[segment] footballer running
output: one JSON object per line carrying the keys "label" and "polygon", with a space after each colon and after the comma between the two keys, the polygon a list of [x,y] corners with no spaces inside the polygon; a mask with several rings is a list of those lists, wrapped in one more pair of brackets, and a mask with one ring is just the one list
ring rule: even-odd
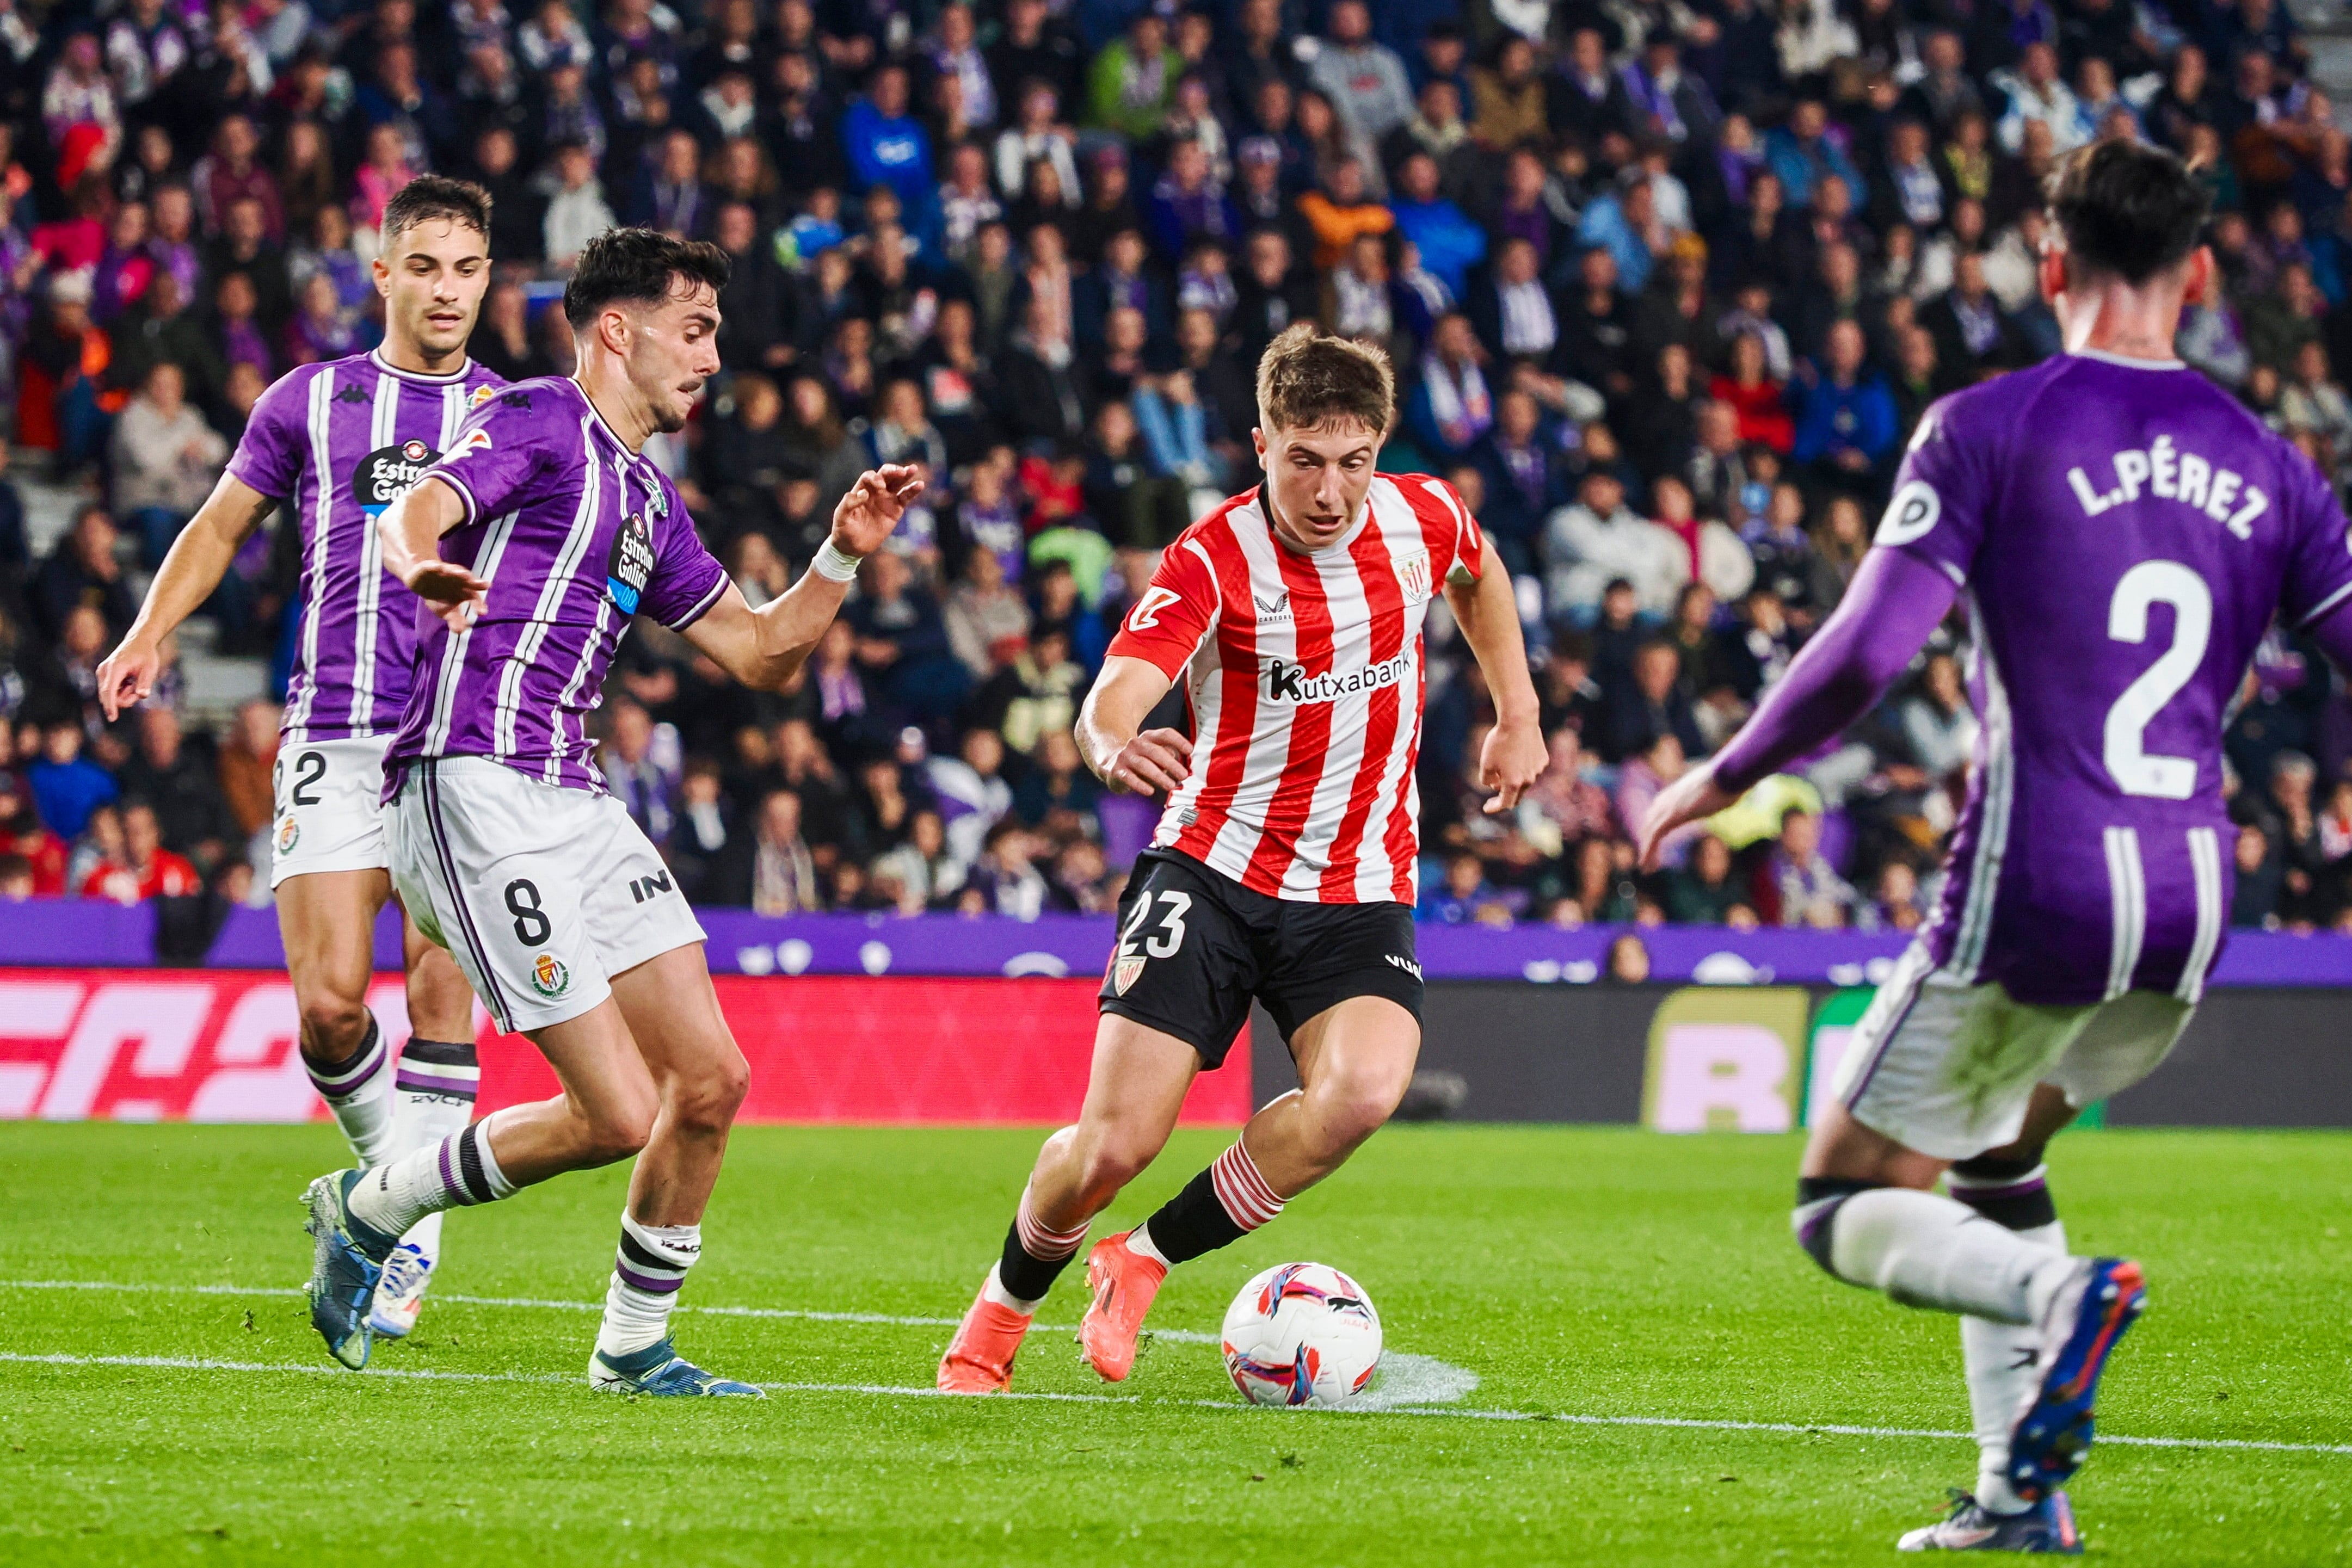
{"label": "footballer running", "polygon": [[[1497,716],[1477,766],[1489,812],[1509,811],[1547,759],[1511,583],[1458,497],[1442,479],[1376,471],[1394,412],[1393,373],[1383,352],[1300,323],[1274,340],[1256,371],[1264,485],[1229,500],[1177,538],[1118,630],[1076,727],[1086,762],[1113,789],[1168,793],[1152,847],[1138,859],[1119,904],[1117,943],[1102,983],[1090,1080],[1078,1121],[1045,1141],[994,1264],[938,1367],[938,1386],[954,1393],[1003,1392],[1037,1306],[1079,1249],[1091,1221],[1161,1150],[1196,1074],[1218,1067],[1260,1001],[1288,1043],[1302,1086],[1260,1109],[1234,1145],[1140,1226],[1098,1242],[1088,1256],[1081,1348],[1097,1373],[1114,1383],[1129,1375],[1142,1322],[1169,1269],[1248,1235],[1339,1166],[1391,1114],[1411,1081],[1421,1040],[1422,977],[1414,955],[1418,802],[1414,781],[1423,706],[1423,629],[1433,598],[1443,593],[1494,695]],[[1194,736],[1140,726],[1177,681],[1189,700]]]}
{"label": "footballer running", "polygon": [[1916,431],[1874,542],[1836,612],[1736,738],[1660,796],[1643,829],[1646,861],[1676,826],[1706,818],[1868,712],[1958,601],[1971,626],[1971,694],[1982,725],[1938,908],[1859,1022],[1804,1156],[1793,1223],[1799,1241],[1829,1273],[1905,1303],[1958,1313],[1980,1469],[1948,1519],[1904,1536],[1903,1550],[2080,1551],[2062,1484],[2084,1460],[2103,1366],[2147,1301],[2141,1267],[2124,1259],[2070,1257],[2042,1162],[2046,1142],[2083,1107],[2137,1083],[2161,1062],[2190,1018],[2222,943],[2232,892],[2221,735],[2242,674],[2274,616],[2352,664],[2352,562],[2343,510],[2310,459],[2173,352],[2183,299],[2203,296],[2216,264],[2200,240],[2207,190],[2173,155],[2127,141],[2075,152],[2055,171],[2040,285],[2063,328],[2063,354],[1935,403]]}
{"label": "footballer running", "polygon": [[[100,699],[110,720],[148,696],[164,662],[163,641],[214,593],[248,538],[282,500],[290,509],[301,540],[301,611],[274,777],[271,884],[299,1020],[299,1049],[309,1074],[362,1164],[377,1164],[439,1143],[471,1119],[478,1082],[472,998],[458,967],[404,922],[408,1039],[395,1049],[368,1005],[377,915],[393,895],[381,804],[383,756],[408,697],[417,634],[415,604],[385,566],[374,526],[381,512],[450,447],[465,418],[505,383],[465,354],[489,279],[490,196],[472,183],[423,175],[387,203],[373,280],[385,303],[384,339],[373,351],[294,369],[264,392],[220,481],[166,554],[131,630],[97,673]],[[400,1338],[412,1330],[439,1255],[440,1218],[427,1215],[407,1228],[385,1266],[369,1315],[374,1334]]]}

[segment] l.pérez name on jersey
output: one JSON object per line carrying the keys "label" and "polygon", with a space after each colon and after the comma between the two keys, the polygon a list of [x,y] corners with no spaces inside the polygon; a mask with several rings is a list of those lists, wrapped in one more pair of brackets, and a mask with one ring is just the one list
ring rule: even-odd
{"label": "l.p\u00e9rez name on jersey", "polygon": [[2114,506],[2137,499],[2144,486],[2154,496],[2193,507],[2242,539],[2251,538],[2252,520],[2268,508],[2269,497],[2233,470],[2211,463],[2200,455],[2175,448],[2170,435],[2159,435],[2148,448],[2119,451],[2110,458],[2117,484],[2102,493],[2080,465],[2070,470],[2066,477],[2087,516],[2095,516]]}
{"label": "l.p\u00e9rez name on jersey", "polygon": [[1412,668],[1412,651],[1407,649],[1384,661],[1346,672],[1307,673],[1303,665],[1278,658],[1269,661],[1265,669],[1265,697],[1269,703],[1304,705],[1332,702],[1349,695],[1398,684]]}
{"label": "l.p\u00e9rez name on jersey", "polygon": [[375,449],[361,459],[352,476],[352,493],[364,511],[372,517],[382,512],[415,483],[440,455],[424,440],[412,439],[404,443]]}

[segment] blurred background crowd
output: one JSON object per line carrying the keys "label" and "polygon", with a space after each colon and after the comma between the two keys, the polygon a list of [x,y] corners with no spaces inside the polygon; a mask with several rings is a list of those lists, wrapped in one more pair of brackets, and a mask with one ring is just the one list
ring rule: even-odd
{"label": "blurred background crowd", "polygon": [[[512,379],[572,369],[559,299],[567,260],[612,223],[711,238],[731,253],[719,379],[688,432],[656,443],[708,539],[756,605],[803,570],[846,484],[876,461],[920,462],[930,486],[793,690],[745,694],[657,627],[638,628],[608,689],[604,771],[697,900],[765,910],[1108,911],[1155,811],[1105,794],[1079,762],[1068,728],[1118,618],[1187,523],[1253,479],[1254,363],[1266,340],[1302,318],[1390,348],[1403,408],[1382,466],[1445,475],[1472,504],[1517,585],[1553,766],[1514,815],[1486,817],[1466,772],[1492,712],[1474,664],[1436,616],[1422,772],[1425,919],[1913,927],[1928,910],[1974,733],[1957,624],[1863,725],[1638,875],[1627,835],[1658,789],[1723,742],[1841,598],[1918,415],[1933,398],[2057,351],[2057,325],[2035,290],[2040,182],[2057,156],[2098,137],[2137,137],[2177,150],[2213,189],[2217,284],[2187,318],[2179,350],[2336,475],[2351,474],[2352,152],[2283,0],[0,0],[0,346],[17,466],[0,505],[0,895],[264,901],[277,708],[299,601],[293,528],[259,535],[189,635],[185,665],[142,710],[103,725],[91,678],[164,550],[209,489],[261,389],[292,365],[368,349],[381,316],[367,270],[385,200],[419,171],[475,178],[494,194],[496,277],[471,352]],[[2256,660],[2229,738],[2241,925],[2346,923],[2352,839],[2348,713],[2317,654],[2280,632]]]}

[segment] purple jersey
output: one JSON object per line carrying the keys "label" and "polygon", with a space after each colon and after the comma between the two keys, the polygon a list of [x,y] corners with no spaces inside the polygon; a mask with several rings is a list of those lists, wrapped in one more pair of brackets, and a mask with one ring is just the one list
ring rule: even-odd
{"label": "purple jersey", "polygon": [[605,672],[634,615],[643,613],[681,632],[716,605],[730,580],[699,538],[672,484],[652,462],[627,448],[569,378],[541,378],[515,384],[474,414],[429,475],[448,484],[465,503],[466,521],[441,540],[442,558],[463,564],[491,584],[477,620],[461,634],[419,607],[418,675],[385,763],[389,790],[403,761],[459,755],[487,757],[545,784],[604,792],[604,781],[584,733],[584,716],[598,705]]}
{"label": "purple jersey", "polygon": [[1959,981],[1998,980],[2021,1002],[2075,1005],[2147,988],[2195,1001],[2221,941],[2231,894],[2234,837],[2223,804],[2221,735],[2234,693],[2273,616],[2300,626],[2352,597],[2352,555],[2342,509],[2310,461],[2201,375],[2180,366],[2085,354],[2063,356],[1947,398],[1928,411],[1906,456],[1875,542],[1937,568],[1959,585],[1972,627],[1971,690],[1982,725],[1943,896],[1926,936],[1930,957]]}
{"label": "purple jersey", "polygon": [[506,382],[472,361],[445,377],[398,370],[373,352],[298,368],[275,382],[260,396],[227,471],[262,495],[289,502],[301,528],[303,610],[284,716],[284,737],[292,744],[377,735],[394,727],[409,695],[415,643],[414,601],[385,569],[373,520],[448,447],[468,413]]}

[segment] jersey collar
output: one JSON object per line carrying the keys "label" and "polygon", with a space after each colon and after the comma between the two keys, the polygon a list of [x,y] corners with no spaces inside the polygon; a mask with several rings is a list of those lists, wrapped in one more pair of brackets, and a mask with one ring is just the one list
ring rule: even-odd
{"label": "jersey collar", "polygon": [[410,371],[392,364],[383,354],[380,349],[370,350],[367,357],[377,370],[409,382],[425,385],[453,385],[463,382],[476,368],[468,357],[455,371],[437,375]]}
{"label": "jersey collar", "polygon": [[2187,368],[2184,361],[2177,358],[2159,360],[2121,355],[2103,350],[2086,349],[2074,352],[2074,357],[2090,360],[2124,368],[2145,371],[2175,371]]}

